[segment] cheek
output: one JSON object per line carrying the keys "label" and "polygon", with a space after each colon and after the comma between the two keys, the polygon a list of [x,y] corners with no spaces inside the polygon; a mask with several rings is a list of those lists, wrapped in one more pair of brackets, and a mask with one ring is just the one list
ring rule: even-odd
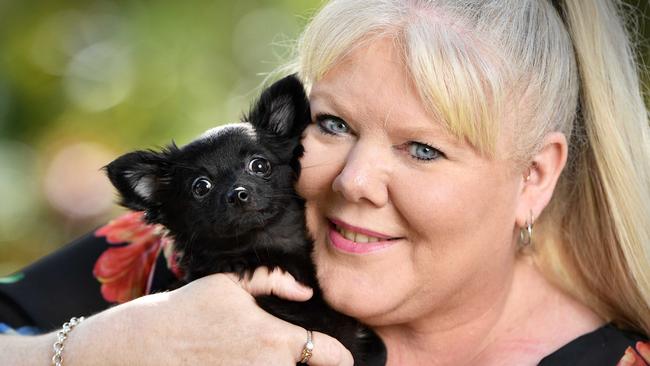
{"label": "cheek", "polygon": [[[415,234],[429,240],[447,236],[456,238],[469,237],[478,238],[477,232],[485,230],[492,231],[497,223],[499,228],[507,227],[506,222],[514,220],[516,201],[516,188],[511,180],[504,178],[500,167],[479,165],[468,169],[445,169],[444,173],[422,176],[413,176],[397,181],[393,196],[396,209],[400,212]],[[398,194],[398,192],[408,192],[405,194]]]}
{"label": "cheek", "polygon": [[326,142],[317,130],[315,125],[311,125],[306,129],[302,144],[305,150],[301,160],[301,173],[296,186],[297,193],[306,200],[306,215],[307,227],[312,237],[316,237],[326,229],[327,224],[323,217],[322,212],[331,194],[332,183],[345,164],[346,147]]}
{"label": "cheek", "polygon": [[325,140],[333,139],[330,137],[323,137],[317,130],[315,125],[311,125],[306,129],[302,144],[305,151],[300,161],[301,165],[301,173],[296,188],[299,194],[308,201],[318,200],[320,197],[328,195],[331,190],[332,183],[344,166],[348,148],[344,143],[337,143]]}
{"label": "cheek", "polygon": [[[463,189],[464,185],[460,182],[445,182],[444,179],[436,182],[434,187],[424,187],[416,182],[423,182],[421,178],[402,179],[397,190],[405,192],[414,192],[409,194],[393,195],[395,206],[408,224],[411,237],[415,240],[431,241],[438,242],[439,237],[454,236],[467,229],[468,218],[474,214],[471,206],[467,203],[469,196]],[[459,196],[459,192],[464,193]]]}
{"label": "cheek", "polygon": [[[425,273],[438,281],[436,288],[446,296],[456,292],[463,288],[473,288],[472,283],[480,287],[488,287],[487,280],[502,277],[502,270],[507,267],[514,254],[511,241],[516,203],[516,188],[511,183],[490,175],[490,169],[482,170],[478,168],[471,173],[466,170],[457,172],[448,171],[434,179],[430,186],[415,186],[414,182],[424,182],[431,181],[422,177],[402,180],[400,191],[419,193],[415,194],[394,195],[394,203],[408,225],[414,243],[419,243],[413,246],[414,271]],[[498,174],[498,170],[493,168],[492,173]]]}

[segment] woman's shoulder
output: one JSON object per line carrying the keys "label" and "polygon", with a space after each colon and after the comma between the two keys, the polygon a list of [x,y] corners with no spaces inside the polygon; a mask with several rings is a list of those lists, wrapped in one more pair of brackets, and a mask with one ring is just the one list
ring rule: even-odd
{"label": "woman's shoulder", "polygon": [[542,359],[538,366],[597,366],[601,365],[606,366],[611,366],[616,365],[623,355],[627,347],[634,347],[637,341],[646,341],[648,338],[640,334],[620,329],[611,324],[607,324],[591,332],[578,337],[560,348],[556,351]]}

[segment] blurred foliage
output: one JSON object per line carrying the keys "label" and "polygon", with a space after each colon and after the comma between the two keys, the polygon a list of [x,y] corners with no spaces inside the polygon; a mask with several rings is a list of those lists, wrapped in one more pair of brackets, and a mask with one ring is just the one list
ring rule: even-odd
{"label": "blurred foliage", "polygon": [[182,145],[213,125],[238,120],[258,91],[266,74],[288,59],[292,44],[310,15],[321,5],[319,0],[205,0],[174,1],[170,0],[99,1],[77,0],[0,0],[0,276],[11,272],[119,214],[112,189],[100,169],[117,156],[129,150],[162,146],[174,140]]}
{"label": "blurred foliage", "polygon": [[[216,124],[237,120],[257,93],[266,74],[288,59],[291,45],[311,14],[321,5],[321,0],[116,0],[112,1],[88,0],[0,0],[0,276],[11,272],[119,214],[112,189],[100,169],[120,154],[134,149],[161,146],[174,139],[181,145]],[[649,13],[647,0],[630,0],[644,19]]]}

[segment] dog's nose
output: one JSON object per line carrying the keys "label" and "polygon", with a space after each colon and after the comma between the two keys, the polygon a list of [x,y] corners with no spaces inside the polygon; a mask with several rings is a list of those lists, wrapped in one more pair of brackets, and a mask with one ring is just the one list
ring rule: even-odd
{"label": "dog's nose", "polygon": [[248,190],[244,187],[240,186],[237,186],[229,192],[228,191],[227,197],[227,201],[231,204],[244,204],[248,202],[250,197]]}

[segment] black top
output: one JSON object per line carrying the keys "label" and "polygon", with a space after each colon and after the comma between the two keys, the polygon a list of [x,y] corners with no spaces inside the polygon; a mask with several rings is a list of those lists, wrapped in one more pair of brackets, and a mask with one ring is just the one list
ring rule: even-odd
{"label": "black top", "polygon": [[634,347],[637,341],[646,341],[647,337],[635,333],[623,331],[610,324],[607,324],[594,331],[581,336],[575,339],[541,360],[538,366],[615,366],[624,354],[625,350],[628,346]]}
{"label": "black top", "polygon": [[[93,277],[93,270],[99,256],[111,247],[116,248],[115,243],[108,243],[104,237],[97,237],[91,233],[73,242],[54,253],[40,260],[11,276],[0,278],[0,333],[8,326],[15,329],[26,326],[34,326],[44,332],[56,329],[73,316],[90,315],[105,309],[111,305],[100,292],[100,283]],[[634,346],[637,341],[649,339],[647,337],[618,329],[609,323],[593,332],[580,336],[541,360],[540,366],[615,366],[629,346]],[[174,282],[175,277],[167,268],[164,257],[160,254],[156,260],[155,270],[150,279],[151,292],[165,290]]]}

